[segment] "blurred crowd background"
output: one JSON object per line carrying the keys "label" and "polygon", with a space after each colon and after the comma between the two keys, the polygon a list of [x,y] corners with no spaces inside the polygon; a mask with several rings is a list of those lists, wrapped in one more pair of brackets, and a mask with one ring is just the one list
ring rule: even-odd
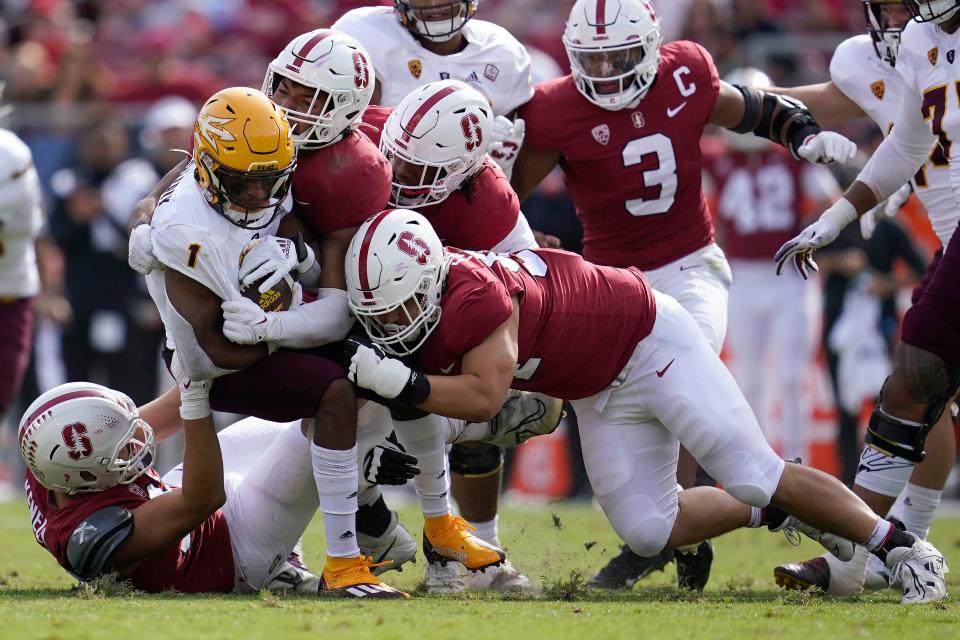
{"label": "blurred crowd background", "polygon": [[[267,63],[295,35],[333,22],[342,13],[357,6],[390,3],[335,0],[0,0],[0,79],[6,83],[2,103],[13,107],[0,124],[17,132],[31,147],[44,189],[47,231],[38,248],[45,289],[36,300],[37,328],[34,356],[20,397],[28,401],[41,391],[66,380],[90,379],[121,389],[143,403],[167,383],[158,356],[163,327],[139,277],[126,266],[125,224],[131,208],[181,156],[174,150],[187,148],[196,106],[219,88],[237,85],[260,87]],[[852,34],[866,31],[860,2],[849,0],[653,0],[661,16],[665,41],[689,38],[710,50],[722,74],[745,63],[764,69],[779,86],[824,81],[834,46]],[[823,274],[824,337],[837,314],[837,303],[856,282],[881,309],[881,331],[890,350],[911,287],[936,245],[920,211],[914,209],[893,224],[900,227],[896,261],[885,247],[851,238]],[[538,80],[564,73],[569,69],[560,37],[572,0],[481,0],[478,17],[502,24],[532,50]],[[825,366],[801,390],[813,398],[813,416],[830,445],[827,457],[814,455],[816,463],[850,479],[856,461],[861,410],[836,408]],[[579,228],[558,178],[552,177],[525,210],[533,225],[556,233],[571,251],[579,248]],[[0,434],[0,483],[16,478],[13,424],[20,413],[15,406]],[[879,132],[866,120],[842,130],[860,144],[864,158],[879,141]],[[582,473],[573,472],[551,491],[570,494],[586,493]],[[835,171],[840,185],[846,185],[856,170],[856,165]],[[827,362],[836,355],[824,347],[818,360]]]}

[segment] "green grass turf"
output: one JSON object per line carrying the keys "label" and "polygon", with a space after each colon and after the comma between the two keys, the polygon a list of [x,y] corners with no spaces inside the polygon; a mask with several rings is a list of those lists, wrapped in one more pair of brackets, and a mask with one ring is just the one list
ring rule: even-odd
{"label": "green grass turf", "polygon": [[[713,575],[704,595],[677,592],[672,567],[649,578],[628,593],[588,592],[578,585],[618,550],[618,543],[600,512],[585,503],[504,508],[500,532],[514,563],[544,588],[539,595],[472,594],[461,596],[423,596],[407,602],[359,602],[286,595],[213,596],[147,595],[107,586],[98,591],[75,589],[73,582],[33,540],[23,504],[0,504],[0,639],[215,638],[364,638],[418,640],[504,640],[642,638],[714,639],[769,638],[960,638],[960,607],[954,601],[919,607],[900,607],[897,593],[887,591],[844,600],[779,591],[773,583],[772,568],[779,563],[817,555],[819,547],[806,541],[800,548],[790,546],[782,535],[759,531],[738,531],[717,540]],[[937,520],[930,536],[958,571],[948,576],[952,592],[960,592],[960,518]],[[415,591],[422,580],[422,564],[383,576],[394,586]],[[309,560],[320,569],[321,529],[314,525],[305,538]],[[416,513],[407,508],[402,515],[416,535],[419,529]]]}

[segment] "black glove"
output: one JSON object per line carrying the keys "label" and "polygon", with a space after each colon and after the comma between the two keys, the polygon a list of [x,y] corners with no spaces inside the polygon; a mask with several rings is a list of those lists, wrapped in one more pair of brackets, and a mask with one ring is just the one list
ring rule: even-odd
{"label": "black glove", "polygon": [[365,453],[362,469],[364,477],[369,483],[384,485],[402,485],[419,474],[421,470],[417,467],[418,459],[407,454],[402,446],[396,439],[395,434],[391,434],[383,443],[374,446]]}

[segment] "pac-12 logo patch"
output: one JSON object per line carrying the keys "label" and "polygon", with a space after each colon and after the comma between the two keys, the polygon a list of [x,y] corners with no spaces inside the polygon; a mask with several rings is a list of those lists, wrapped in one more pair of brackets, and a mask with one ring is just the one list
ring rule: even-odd
{"label": "pac-12 logo patch", "polygon": [[602,124],[594,127],[591,131],[594,138],[599,144],[608,145],[610,138],[610,131],[607,124]]}

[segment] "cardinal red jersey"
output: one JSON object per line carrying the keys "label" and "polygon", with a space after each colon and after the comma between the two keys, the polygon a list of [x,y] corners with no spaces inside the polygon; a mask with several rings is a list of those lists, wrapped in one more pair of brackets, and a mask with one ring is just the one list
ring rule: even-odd
{"label": "cardinal red jersey", "polygon": [[[457,190],[440,203],[418,208],[418,212],[425,216],[431,223],[444,245],[454,246],[466,250],[490,250],[506,238],[516,226],[521,215],[519,200],[508,179],[496,163],[485,156],[482,168],[463,188]],[[371,127],[364,129],[378,145],[384,124],[392,109],[372,105],[364,112],[363,121]]]}
{"label": "cardinal red jersey", "polygon": [[516,389],[541,392],[562,399],[579,399],[598,393],[616,379],[640,342],[652,329],[656,313],[653,293],[641,271],[598,266],[573,253],[549,249],[525,250],[505,257],[487,253],[467,253],[450,248],[457,256],[449,271],[441,304],[443,310],[439,323],[420,351],[420,363],[428,374],[460,374],[463,357],[512,316],[512,296],[519,296],[518,364],[511,386]]}
{"label": "cardinal red jersey", "polygon": [[[163,551],[141,562],[128,578],[136,588],[150,592],[159,592],[172,589],[181,592],[228,592],[233,589],[235,580],[234,563],[228,526],[222,513],[218,510],[186,537]],[[151,470],[129,485],[120,485],[104,491],[78,494],[71,503],[61,509],[57,507],[50,491],[43,487],[28,470],[25,483],[26,497],[33,529],[37,541],[53,555],[61,566],[72,572],[67,556],[67,546],[73,531],[89,516],[97,510],[110,506],[119,506],[132,511],[147,502],[151,496],[169,490]]]}
{"label": "cardinal red jersey", "polygon": [[717,140],[704,143],[704,170],[711,182],[716,199],[715,218],[724,251],[729,258],[769,260],[783,244],[799,233],[801,213],[804,202],[804,178],[806,166],[794,160],[786,149],[772,144],[767,150],[751,153],[737,151]]}
{"label": "cardinal red jersey", "polygon": [[297,215],[318,238],[337,230],[360,226],[367,218],[386,208],[391,189],[391,167],[375,144],[363,133],[353,132],[335,144],[315,150],[299,152],[297,168],[294,173],[292,191]]}
{"label": "cardinal red jersey", "polygon": [[713,228],[701,186],[701,153],[698,140],[711,115],[719,92],[719,76],[709,53],[694,42],[678,41],[661,46],[661,60],[656,81],[636,107],[613,112],[592,104],[579,93],[571,75],[538,84],[533,99],[519,110],[526,123],[525,144],[533,148],[559,152],[567,188],[583,226],[583,254],[590,262],[621,267],[634,266],[649,270],[676,260],[713,242]]}

